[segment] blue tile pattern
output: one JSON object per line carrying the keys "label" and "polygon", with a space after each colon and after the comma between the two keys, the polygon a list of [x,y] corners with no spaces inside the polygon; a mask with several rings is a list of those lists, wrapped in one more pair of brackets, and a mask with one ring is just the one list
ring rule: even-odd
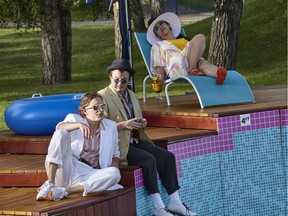
{"label": "blue tile pattern", "polygon": [[187,204],[189,208],[196,212],[200,215],[223,215],[223,208],[221,188],[221,181],[219,181],[221,178],[220,167],[219,154],[215,154],[211,155],[200,156],[195,158],[187,159],[182,161],[183,177],[179,181],[181,188],[179,191],[180,196],[182,201]]}
{"label": "blue tile pattern", "polygon": [[[254,113],[250,115],[251,124],[242,127],[239,120],[244,116],[231,116],[218,119],[219,134],[216,136],[204,137],[176,143],[169,145],[168,149],[175,154],[177,161],[178,175],[181,188],[179,192],[182,201],[186,203],[193,211],[197,212],[199,216],[261,216],[268,215],[283,216],[288,215],[288,207],[287,203],[288,189],[287,183],[288,175],[288,146],[287,142],[288,122],[288,111],[287,110],[277,110],[264,112]],[[137,215],[142,216],[151,216],[153,212],[153,205],[143,185],[136,188]],[[165,204],[168,204],[169,198],[159,180],[160,193]],[[211,149],[217,146],[217,152]]]}
{"label": "blue tile pattern", "polygon": [[285,194],[284,170],[282,162],[279,128],[275,127],[276,128],[270,128],[233,134],[234,148],[233,152],[225,153],[221,153],[222,186],[223,190],[223,199],[225,212],[225,216],[235,215],[240,216],[253,215],[283,215],[285,208],[284,200],[286,199]]}

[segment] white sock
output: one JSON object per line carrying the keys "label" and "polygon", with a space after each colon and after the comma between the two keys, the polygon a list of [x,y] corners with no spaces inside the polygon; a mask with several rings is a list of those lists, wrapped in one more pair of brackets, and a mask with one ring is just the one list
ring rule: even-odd
{"label": "white sock", "polygon": [[163,202],[159,193],[153,193],[155,194],[150,194],[150,198],[151,197],[155,207],[155,209],[158,209],[165,208],[165,206]]}
{"label": "white sock", "polygon": [[180,199],[178,191],[175,191],[175,192],[170,195],[169,194],[170,200],[170,204],[175,205],[183,204],[182,203]]}

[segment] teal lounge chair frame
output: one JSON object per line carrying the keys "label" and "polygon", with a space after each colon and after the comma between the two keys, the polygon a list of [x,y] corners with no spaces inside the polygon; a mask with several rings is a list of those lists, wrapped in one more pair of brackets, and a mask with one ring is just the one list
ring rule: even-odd
{"label": "teal lounge chair frame", "polygon": [[[201,108],[211,106],[231,104],[250,103],[255,103],[255,99],[250,87],[245,79],[241,74],[236,71],[232,70],[228,70],[226,79],[223,85],[216,85],[215,78],[206,76],[178,76],[172,80],[169,78],[164,80],[165,88],[165,94],[168,107],[171,105],[169,94],[169,87],[173,84],[186,83],[190,83],[193,87],[199,100]],[[146,84],[147,80],[153,76],[153,74],[150,69],[150,62],[151,44],[147,41],[146,37],[146,33],[140,32],[134,32],[135,37],[143,59],[149,74],[144,78],[143,83],[143,102],[146,103]]]}

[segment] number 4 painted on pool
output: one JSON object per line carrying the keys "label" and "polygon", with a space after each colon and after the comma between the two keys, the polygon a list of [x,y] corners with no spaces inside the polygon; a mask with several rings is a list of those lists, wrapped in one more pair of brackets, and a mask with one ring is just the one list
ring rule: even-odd
{"label": "number 4 painted on pool", "polygon": [[250,116],[250,114],[243,114],[245,115],[240,115],[240,120],[241,126],[247,126],[251,125]]}

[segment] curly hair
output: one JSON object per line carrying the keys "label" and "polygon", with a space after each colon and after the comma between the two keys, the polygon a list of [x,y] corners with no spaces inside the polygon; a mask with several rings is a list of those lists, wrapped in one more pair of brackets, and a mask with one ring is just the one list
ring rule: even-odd
{"label": "curly hair", "polygon": [[85,109],[94,98],[100,98],[103,102],[103,98],[99,93],[95,92],[89,92],[85,94],[82,98],[79,106],[78,107],[78,113],[83,117],[85,117],[84,109],[85,111]]}

